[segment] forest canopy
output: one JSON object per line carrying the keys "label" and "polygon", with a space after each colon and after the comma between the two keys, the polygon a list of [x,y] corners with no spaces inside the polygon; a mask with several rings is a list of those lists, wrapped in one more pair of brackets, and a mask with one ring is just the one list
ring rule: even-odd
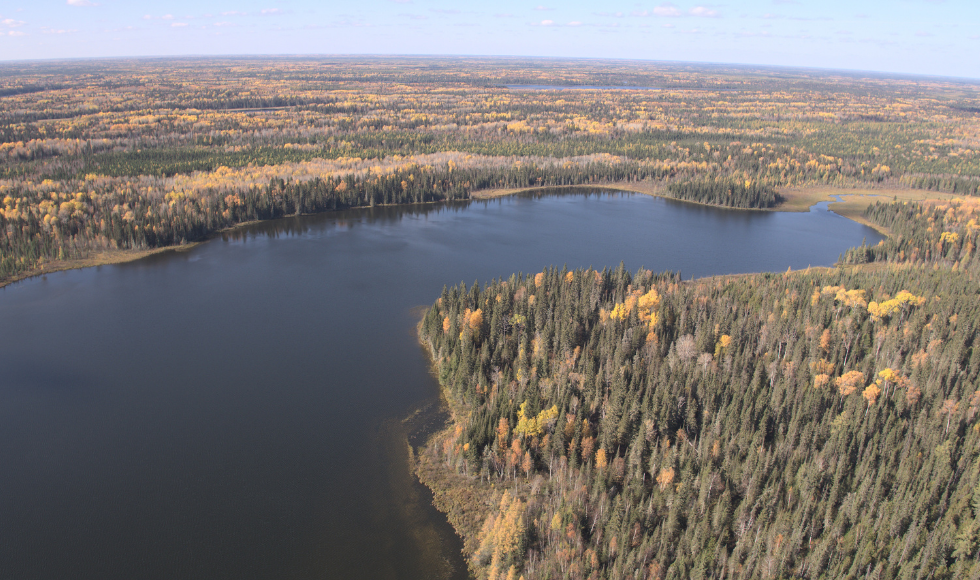
{"label": "forest canopy", "polygon": [[742,208],[773,208],[782,201],[779,188],[809,186],[921,189],[972,197],[980,188],[980,87],[966,82],[740,67],[676,65],[627,61],[460,58],[199,58],[13,63],[0,64],[0,283],[98,254],[182,245],[245,221],[353,207],[465,199],[478,192],[545,186],[643,183],[643,191],[703,203]]}
{"label": "forest canopy", "polygon": [[[847,578],[974,578],[980,571],[980,370],[977,327],[980,316],[977,203],[958,202],[939,205],[892,203],[869,207],[867,218],[898,233],[879,245],[851,250],[837,269],[682,280],[670,273],[551,269],[487,283],[446,288],[419,325],[420,337],[431,353],[453,415],[453,425],[422,452],[420,473],[465,539],[471,567],[479,578]],[[480,325],[464,324],[475,311],[482,312]]]}

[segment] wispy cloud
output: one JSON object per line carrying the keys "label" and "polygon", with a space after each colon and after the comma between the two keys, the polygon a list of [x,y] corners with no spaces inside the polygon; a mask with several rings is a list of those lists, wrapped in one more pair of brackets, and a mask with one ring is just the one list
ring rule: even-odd
{"label": "wispy cloud", "polygon": [[184,22],[173,22],[175,23],[171,23],[171,27],[184,27],[188,26],[188,23]]}
{"label": "wispy cloud", "polygon": [[[719,17],[718,11],[709,7],[700,5],[692,8],[685,12],[671,2],[666,2],[655,7],[651,10],[635,10],[630,13],[631,16],[638,17],[647,17],[651,16],[676,18],[685,16],[704,17]],[[600,13],[597,15],[609,15],[609,13]],[[766,17],[771,17],[771,15],[766,15]],[[616,14],[621,16],[621,13]]]}
{"label": "wispy cloud", "polygon": [[99,4],[90,0],[66,0],[66,4],[71,6],[82,7],[87,7],[98,6]]}
{"label": "wispy cloud", "polygon": [[534,10],[539,11],[549,11],[553,10],[553,8],[544,6],[543,5],[539,5],[534,8]]}
{"label": "wispy cloud", "polygon": [[690,9],[689,13],[693,16],[700,17],[718,17],[718,13],[716,10],[703,6],[697,6]]}
{"label": "wispy cloud", "polygon": [[270,8],[268,9],[262,9],[260,14],[264,16],[281,15],[286,12],[278,8]]}
{"label": "wispy cloud", "polygon": [[12,28],[23,26],[27,22],[23,21],[16,20],[9,18],[5,18],[7,19],[0,20],[0,24]]}

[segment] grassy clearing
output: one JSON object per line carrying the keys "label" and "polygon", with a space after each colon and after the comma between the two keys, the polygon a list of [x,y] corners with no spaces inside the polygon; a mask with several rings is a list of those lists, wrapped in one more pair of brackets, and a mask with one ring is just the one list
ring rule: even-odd
{"label": "grassy clearing", "polygon": [[591,189],[617,191],[627,191],[649,195],[664,196],[665,189],[661,184],[651,181],[620,181],[603,184],[593,184],[558,186],[539,186],[523,188],[495,189],[488,189],[471,192],[470,197],[476,200],[497,198],[527,192],[561,189]]}
{"label": "grassy clearing", "polygon": [[187,244],[182,246],[171,246],[142,250],[108,250],[82,259],[61,261],[57,260],[43,263],[37,268],[6,279],[0,279],[0,288],[18,281],[60,271],[123,263],[138,260],[156,254],[168,251],[184,251],[197,244]]}
{"label": "grassy clearing", "polygon": [[835,201],[828,206],[830,210],[842,216],[875,229],[886,235],[892,234],[886,229],[871,223],[863,218],[864,210],[875,202],[904,201],[911,202],[951,200],[957,197],[956,195],[934,191],[890,188],[868,189],[843,189],[824,186],[815,186],[800,188],[783,188],[778,191],[787,200],[775,208],[775,211],[807,211],[815,203],[834,200],[839,195],[844,201]]}

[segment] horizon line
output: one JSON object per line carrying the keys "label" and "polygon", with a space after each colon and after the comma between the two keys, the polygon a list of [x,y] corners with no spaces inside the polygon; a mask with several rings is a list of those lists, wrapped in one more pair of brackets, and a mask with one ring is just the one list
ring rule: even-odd
{"label": "horizon line", "polygon": [[673,66],[692,65],[710,67],[734,67],[761,70],[770,69],[788,71],[810,71],[824,73],[837,73],[871,75],[898,80],[909,80],[922,79],[964,82],[971,84],[980,84],[980,77],[973,77],[859,69],[828,68],[798,65],[786,65],[708,61],[667,60],[613,57],[551,56],[514,54],[508,55],[429,53],[405,53],[401,54],[371,53],[237,53],[231,54],[137,55],[120,56],[62,57],[25,59],[0,59],[0,66],[13,65],[21,63],[47,63],[124,60],[172,60],[211,59],[260,59],[366,58],[449,59],[456,58],[497,59],[515,59],[583,61],[599,61],[637,63],[654,63]]}

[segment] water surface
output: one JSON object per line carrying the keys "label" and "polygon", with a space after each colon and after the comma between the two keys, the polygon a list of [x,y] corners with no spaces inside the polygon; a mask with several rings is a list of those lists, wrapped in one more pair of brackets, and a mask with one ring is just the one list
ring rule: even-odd
{"label": "water surface", "polygon": [[819,208],[800,214],[721,210],[638,195],[602,194],[504,198],[463,204],[378,208],[259,223],[186,251],[163,254],[133,263],[57,273],[10,285],[0,295],[0,579],[319,579],[465,578],[459,540],[406,469],[405,417],[437,400],[438,389],[414,333],[420,306],[431,304],[445,285],[536,271],[550,265],[671,269],[692,276],[830,265],[846,247],[880,239],[874,231]]}
{"label": "water surface", "polygon": [[568,90],[627,90],[658,91],[663,89],[661,87],[643,86],[611,85],[537,85],[532,84],[528,85],[504,85],[507,89],[514,90],[553,90],[557,91]]}

